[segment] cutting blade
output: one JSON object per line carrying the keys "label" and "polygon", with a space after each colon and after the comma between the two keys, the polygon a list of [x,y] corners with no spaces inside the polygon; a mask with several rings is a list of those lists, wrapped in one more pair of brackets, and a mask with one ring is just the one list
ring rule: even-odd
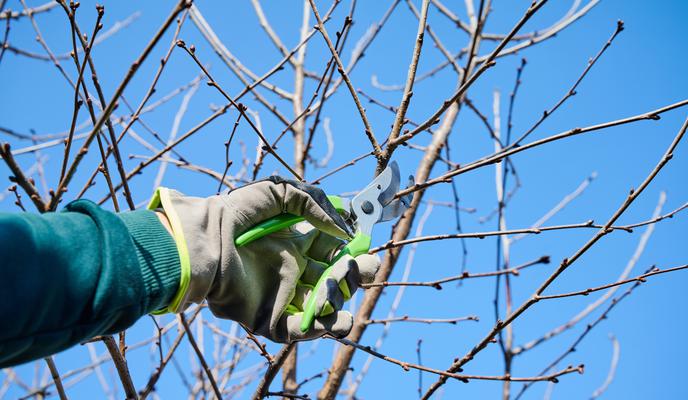
{"label": "cutting blade", "polygon": [[383,172],[384,173],[388,171],[391,176],[389,183],[382,191],[378,196],[378,200],[383,207],[391,203],[395,198],[396,193],[399,191],[400,183],[400,174],[398,165],[396,161],[392,161]]}
{"label": "cutting blade", "polygon": [[[398,198],[391,201],[384,206],[382,214],[379,221],[387,221],[395,219],[402,215],[410,206],[412,194],[408,194],[408,195]],[[415,183],[413,176],[409,176],[408,180],[408,184],[407,188],[412,187]]]}

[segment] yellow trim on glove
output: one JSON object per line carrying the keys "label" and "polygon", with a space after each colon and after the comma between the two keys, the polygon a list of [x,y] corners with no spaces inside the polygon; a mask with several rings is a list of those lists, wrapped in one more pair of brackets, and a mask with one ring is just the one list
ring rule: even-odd
{"label": "yellow trim on glove", "polygon": [[170,304],[166,307],[152,312],[153,315],[159,315],[167,313],[174,313],[178,312],[187,294],[190,285],[191,273],[190,258],[180,219],[171,203],[169,195],[169,189],[161,187],[156,190],[147,207],[150,211],[162,206],[169,221],[173,232],[173,236],[178,250],[180,260],[181,270],[179,287]]}

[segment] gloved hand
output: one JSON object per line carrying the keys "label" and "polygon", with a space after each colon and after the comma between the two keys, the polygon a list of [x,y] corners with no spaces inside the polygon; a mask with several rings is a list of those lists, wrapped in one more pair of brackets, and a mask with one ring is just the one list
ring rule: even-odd
{"label": "gloved hand", "polygon": [[[330,277],[318,293],[311,293],[311,289],[328,263],[343,244],[341,238],[352,237],[351,229],[336,211],[322,191],[316,187],[276,177],[272,177],[239,188],[227,194],[205,198],[187,197],[174,190],[159,188],[148,208],[162,207],[169,220],[179,250],[182,267],[182,281],[178,292],[167,311],[180,312],[192,303],[201,303],[205,298],[214,315],[240,322],[249,330],[277,342],[289,342],[319,337],[327,333],[340,337],[347,335],[353,324],[352,314],[340,310],[345,299],[339,288],[339,284],[346,285],[352,294],[361,283],[371,283],[380,264],[377,256],[342,257],[333,267]],[[236,237],[260,222],[283,213],[302,215],[307,221],[264,237],[239,248],[234,243]],[[313,328],[304,334],[299,330],[303,306],[310,295],[316,296],[316,318]]]}

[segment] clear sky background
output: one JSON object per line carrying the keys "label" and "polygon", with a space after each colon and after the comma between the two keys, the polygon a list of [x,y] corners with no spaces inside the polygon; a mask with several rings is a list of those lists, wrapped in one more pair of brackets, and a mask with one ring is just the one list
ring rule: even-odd
{"label": "clear sky background", "polygon": [[[471,100],[491,120],[494,91],[501,92],[502,127],[506,126],[508,100],[522,56],[528,58],[513,113],[514,135],[519,136],[565,93],[623,19],[626,27],[579,87],[578,93],[531,135],[530,141],[563,131],[643,113],[688,98],[686,2],[603,0],[584,17],[553,38],[498,62],[467,92]],[[562,140],[513,157],[523,185],[508,206],[505,218],[510,229],[528,227],[593,174],[597,174],[584,193],[549,221],[549,225],[594,221],[604,223],[655,166],[688,114],[688,107],[663,114],[660,121],[644,121]],[[685,341],[688,272],[650,278],[612,311],[559,366],[585,364],[585,374],[564,376],[551,394],[556,399],[587,399],[606,379],[612,355],[611,333],[619,340],[620,362],[604,398],[688,398],[684,375],[688,348]],[[481,320],[454,325],[394,324],[380,351],[393,357],[416,362],[416,343],[422,338],[422,364],[443,370],[481,339],[495,323],[492,306],[494,279],[476,279],[436,291],[431,288],[408,288],[396,314],[428,318],[450,318],[476,314]],[[0,127],[40,135],[66,132],[71,118],[73,91],[50,63],[6,52],[0,64]],[[111,2],[106,2],[105,29],[139,11],[134,22],[92,50],[100,78],[108,99],[133,61],[171,9],[173,2]],[[351,76],[355,86],[387,104],[398,105],[401,93],[380,91],[370,82],[373,75],[384,85],[404,84],[414,40],[417,22],[402,1]],[[198,6],[228,48],[258,75],[282,59],[259,26],[249,2],[198,1]],[[549,295],[614,282],[633,255],[645,227],[631,233],[615,232],[604,238],[548,288]],[[563,258],[570,256],[596,233],[593,229],[547,232],[518,241],[512,248],[512,266],[549,254],[552,264],[535,266],[512,279],[516,305],[527,299]],[[663,191],[667,193],[663,214],[688,202],[688,144],[680,143],[672,160],[618,222],[625,224],[649,220]],[[305,177],[312,179],[370,149],[360,121],[345,86],[324,107],[334,136],[335,151],[327,169],[309,166]],[[636,276],[655,264],[661,268],[683,265],[687,259],[688,218],[682,214],[657,224],[631,275]],[[496,205],[493,165],[456,178],[462,205],[477,211],[461,215],[465,232],[495,230],[496,222],[479,223]],[[537,304],[514,324],[515,344],[525,343],[560,325],[602,295],[593,295]],[[356,396],[360,398],[417,398],[418,374],[375,359]],[[433,280],[459,273],[462,258],[460,241],[422,243],[418,248],[409,281]],[[189,161],[221,171],[224,164],[224,143],[236,114],[232,110],[178,148]],[[464,164],[493,152],[493,145],[478,117],[464,108],[450,138],[454,161]],[[571,344],[608,305],[604,305],[570,331],[514,360],[513,376],[534,376]],[[447,69],[417,84],[407,117],[422,122],[455,90],[456,77]],[[288,49],[297,44],[302,7],[299,1],[264,1],[265,12]],[[231,95],[243,88],[212,51],[189,20],[179,37],[197,46],[197,54]],[[200,72],[189,57],[176,49],[151,101],[194,79]],[[68,22],[61,9],[35,16],[45,39],[57,54],[71,50]],[[367,159],[321,183],[327,193],[345,193],[363,188],[372,175],[375,163]],[[356,41],[383,15],[390,2],[363,0],[357,4],[351,36],[343,55],[346,64]],[[170,166],[162,182],[188,194],[211,195],[217,190],[217,181]],[[134,108],[141,99],[172,37],[169,31],[124,93]],[[325,370],[332,356],[333,342],[326,340],[301,345],[300,379]],[[201,84],[180,123],[180,134],[210,115],[209,104],[221,105],[225,101],[211,88]],[[437,398],[495,398],[501,394],[501,383],[448,381]],[[505,33],[518,21],[529,2],[495,1],[485,31]],[[467,265],[470,272],[494,271],[496,239],[467,240]],[[428,21],[450,51],[456,52],[467,44],[468,37],[431,6]],[[182,99],[181,94],[143,118],[147,124],[167,139]],[[464,368],[467,374],[501,375],[504,369],[497,345],[492,345]],[[136,388],[144,386],[158,356],[147,346],[129,354]],[[544,29],[564,15],[573,2],[551,0],[521,31]],[[42,54],[28,19],[12,22],[8,41],[18,48]],[[453,210],[435,206],[423,234],[455,233]],[[177,371],[169,365],[158,385],[160,398],[180,398],[188,393]],[[152,192],[158,163],[131,181],[135,203],[143,205]],[[88,364],[88,348],[81,346],[55,356],[62,373]],[[308,43],[307,69],[321,73],[327,60],[322,38],[317,35]],[[67,390],[73,398],[104,397],[95,373]],[[379,139],[388,133],[394,115],[371,104],[366,109]],[[56,187],[62,147],[43,150],[48,187]],[[271,139],[284,128],[269,112],[247,96],[246,105],[259,112],[263,130]],[[428,71],[445,59],[427,35],[418,74]],[[422,153],[405,147],[394,154],[404,174],[414,172]],[[93,146],[66,199],[81,187],[94,167],[97,151]],[[251,375],[264,360],[254,354],[243,360],[231,386]],[[78,18],[82,30],[90,32],[95,18],[94,2],[82,0]],[[131,344],[150,336],[155,326],[145,317],[128,332]],[[198,367],[186,341],[175,357],[186,374]],[[252,160],[257,138],[244,124],[237,133]],[[384,318],[398,290],[390,287],[378,305],[374,318]],[[350,5],[348,0],[340,5],[327,27],[331,34],[340,27]],[[426,199],[452,201],[450,186],[437,185],[427,192]],[[291,92],[294,80],[289,66],[270,80]],[[150,151],[128,138],[122,144],[122,154],[150,155]],[[373,345],[383,331],[381,325],[368,328],[362,343]],[[322,124],[316,135],[313,155],[326,154]],[[390,280],[399,282],[410,250],[406,248]],[[29,385],[36,377],[33,364],[16,369]],[[549,384],[538,383],[523,398],[542,398]],[[3,192],[0,210],[16,212],[11,194]],[[289,174],[269,159],[261,174]],[[97,201],[106,191],[102,179],[86,196]],[[375,243],[387,241],[390,225],[376,227]],[[229,174],[238,173],[241,157],[239,145],[230,150],[235,163]],[[267,96],[291,118],[291,106],[268,92]],[[446,1],[460,18],[466,20],[463,2]],[[25,169],[36,161],[36,153],[16,156]],[[203,331],[208,359],[212,359],[213,340],[208,330]],[[355,355],[353,377],[359,373],[368,355]],[[322,378],[302,387],[304,393],[316,394]],[[25,391],[13,383],[5,397],[21,397]],[[17,150],[32,143],[3,135]],[[60,61],[72,78],[77,75],[70,60]],[[291,157],[291,140],[284,140],[280,153]],[[250,384],[235,397],[248,398],[256,384]],[[423,145],[429,142],[429,134],[420,134],[413,143]],[[134,130],[151,142],[151,134],[136,124]],[[102,370],[108,380],[116,377],[108,363]],[[436,378],[426,373],[422,376],[424,389]],[[431,176],[438,176],[447,168],[438,162]],[[488,54],[494,44],[485,42],[479,54]],[[5,7],[21,9],[19,1],[9,0]],[[94,345],[98,355],[106,352],[102,344]],[[39,363],[38,380],[44,376],[44,365]],[[323,13],[331,3],[317,2]],[[306,99],[316,83],[308,81]],[[139,160],[126,160],[127,171]],[[114,113],[129,115],[123,105]],[[124,396],[115,379],[117,398]],[[230,331],[232,323],[223,321],[222,328]],[[0,176],[10,175],[3,163]],[[273,353],[280,345],[268,344]]]}

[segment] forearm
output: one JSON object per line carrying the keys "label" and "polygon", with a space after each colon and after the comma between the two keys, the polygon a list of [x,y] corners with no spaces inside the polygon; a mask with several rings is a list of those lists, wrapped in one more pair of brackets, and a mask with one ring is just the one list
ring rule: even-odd
{"label": "forearm", "polygon": [[96,335],[114,333],[129,327],[141,316],[165,306],[175,294],[179,280],[179,261],[175,243],[156,215],[148,210],[118,215],[101,209],[91,202],[79,201],[66,206],[66,212],[43,215],[21,214],[0,214],[0,250],[2,257],[0,264],[0,319],[4,328],[0,331],[0,368],[31,360],[57,352]]}

